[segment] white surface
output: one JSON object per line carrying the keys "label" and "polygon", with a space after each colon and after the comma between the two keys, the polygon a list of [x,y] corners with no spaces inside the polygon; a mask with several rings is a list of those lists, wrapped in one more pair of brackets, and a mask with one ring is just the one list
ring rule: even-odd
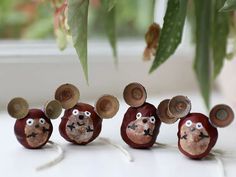
{"label": "white surface", "polygon": [[[121,145],[130,152],[134,159],[134,162],[129,162],[121,152],[110,145],[104,143],[98,139],[85,146],[80,146],[72,145],[64,140],[59,134],[58,129],[59,119],[54,121],[54,131],[51,140],[61,145],[65,151],[65,159],[57,165],[47,170],[39,172],[34,171],[36,167],[44,163],[52,158],[56,155],[54,151],[46,148],[41,150],[29,150],[22,147],[17,141],[13,132],[14,121],[4,112],[0,114],[0,123],[1,127],[0,134],[1,141],[0,162],[0,174],[4,177],[24,177],[28,176],[32,177],[53,176],[60,177],[64,176],[95,177],[145,177],[149,176],[170,177],[220,177],[218,166],[216,160],[207,159],[199,161],[190,160],[184,156],[177,150],[163,149],[156,147],[146,150],[139,150],[128,147],[122,140],[120,134],[120,127],[124,112],[127,110],[128,106],[121,102],[121,106],[116,118],[109,120],[104,120],[101,137],[105,137],[116,143]],[[236,121],[231,126],[223,129],[219,129],[219,137],[215,148],[228,151],[232,151],[236,149],[236,139],[235,135]],[[162,125],[160,131],[157,141],[161,143],[173,144],[177,144],[177,123],[173,125]],[[184,93],[192,100],[193,108],[193,112],[197,111],[206,113],[200,95],[195,93]],[[236,177],[236,158],[229,158],[223,160],[228,177]],[[167,95],[157,95],[147,100],[156,106],[162,99],[174,96],[172,93]],[[215,93],[213,97],[213,103],[228,103],[220,95]],[[92,100],[91,104],[95,103]]]}

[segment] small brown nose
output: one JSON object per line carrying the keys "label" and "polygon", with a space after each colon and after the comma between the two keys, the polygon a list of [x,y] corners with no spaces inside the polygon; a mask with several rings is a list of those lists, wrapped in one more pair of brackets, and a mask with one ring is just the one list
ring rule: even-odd
{"label": "small brown nose", "polygon": [[143,123],[147,123],[147,119],[143,119],[142,121]]}
{"label": "small brown nose", "polygon": [[36,123],[35,128],[39,128],[39,124],[37,124]]}

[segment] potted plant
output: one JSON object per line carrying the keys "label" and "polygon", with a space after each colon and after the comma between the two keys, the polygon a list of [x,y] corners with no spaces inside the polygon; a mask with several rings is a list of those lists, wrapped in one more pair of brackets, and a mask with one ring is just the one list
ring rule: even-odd
{"label": "potted plant", "polygon": [[[166,3],[167,6],[164,17],[164,22],[162,26],[154,23],[154,17],[152,20],[145,36],[147,47],[154,57],[149,73],[153,72],[169,58],[176,50],[181,42],[184,27],[187,20],[191,24],[193,40],[196,46],[194,64],[194,69],[204,101],[208,108],[210,104],[210,98],[213,80],[217,77],[221,70],[226,58],[232,58],[235,52],[234,47],[236,44],[233,44],[233,51],[226,50],[230,43],[229,38],[235,38],[235,15],[233,10],[236,8],[236,0],[167,0]],[[54,10],[54,32],[58,42],[58,45],[61,50],[65,49],[69,35],[72,39],[73,45],[79,57],[80,62],[84,72],[85,78],[88,82],[87,42],[88,40],[88,18],[90,6],[96,7],[99,11],[101,16],[101,22],[103,25],[113,51],[116,65],[117,63],[117,53],[116,49],[117,33],[116,18],[120,13],[116,10],[116,6],[121,2],[117,0],[36,0],[37,5],[51,3]],[[154,15],[156,0],[151,0],[144,3],[151,4],[150,11]]]}

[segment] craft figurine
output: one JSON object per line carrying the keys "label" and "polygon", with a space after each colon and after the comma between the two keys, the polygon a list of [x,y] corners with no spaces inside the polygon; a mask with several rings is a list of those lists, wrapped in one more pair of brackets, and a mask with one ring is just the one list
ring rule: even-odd
{"label": "craft figurine", "polygon": [[59,101],[62,105],[65,110],[64,114],[61,121],[59,128],[60,133],[63,138],[72,143],[80,145],[84,145],[89,143],[95,139],[101,132],[103,118],[104,119],[112,118],[117,113],[119,108],[119,104],[118,99],[111,95],[105,95],[99,98],[96,103],[94,107],[88,104],[79,102],[80,93],[78,89],[74,85],[70,84],[65,84],[56,89],[55,95],[55,99]]}
{"label": "craft figurine", "polygon": [[130,106],[126,112],[124,116],[123,121],[121,127],[121,135],[124,141],[130,146],[134,148],[149,148],[155,143],[157,135],[158,135],[161,122],[159,118],[156,113],[156,109],[154,105],[151,104],[146,102],[147,95],[145,89],[141,84],[137,83],[131,83],[125,87],[123,94],[124,99],[126,103]]}
{"label": "craft figurine", "polygon": [[187,97],[183,96],[176,96],[170,100],[168,99],[161,102],[158,107],[158,114],[162,122],[169,124],[173,123],[180,119],[178,126],[178,147],[181,152],[188,157],[194,159],[201,159],[207,156],[216,143],[218,135],[217,127],[225,127],[229,125],[233,120],[234,116],[233,110],[229,106],[222,104],[217,105],[210,110],[209,118],[203,114],[199,113],[190,113],[191,109],[191,102]]}
{"label": "craft figurine", "polygon": [[17,98],[12,99],[9,103],[7,108],[8,110],[9,115],[16,119],[17,119],[15,123],[14,130],[17,140],[25,147],[31,149],[35,149],[40,148],[45,145],[48,141],[52,133],[53,129],[53,127],[50,119],[53,119],[58,118],[62,110],[61,104],[58,101],[54,100],[51,101],[46,104],[44,110],[36,109],[29,109],[29,106],[26,100],[22,98],[17,97]]}

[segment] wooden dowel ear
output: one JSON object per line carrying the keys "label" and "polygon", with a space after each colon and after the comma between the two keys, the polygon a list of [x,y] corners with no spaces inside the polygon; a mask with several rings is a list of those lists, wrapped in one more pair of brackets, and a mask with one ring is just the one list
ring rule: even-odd
{"label": "wooden dowel ear", "polygon": [[212,124],[217,127],[225,127],[231,124],[234,119],[234,113],[232,109],[227,105],[223,104],[219,104],[219,105],[214,106],[210,112],[210,113],[209,117]]}
{"label": "wooden dowel ear", "polygon": [[65,109],[69,109],[73,107],[78,103],[80,95],[79,89],[73,85],[71,84],[64,84],[57,88],[57,89],[55,93],[55,99],[60,102],[63,108]]}
{"label": "wooden dowel ear", "polygon": [[9,114],[9,115],[13,117],[14,118],[18,119],[22,119],[22,118],[26,117],[29,112],[29,106],[26,100],[22,98],[18,97],[17,97],[13,99],[8,103],[7,109]]}
{"label": "wooden dowel ear", "polygon": [[52,100],[46,103],[44,108],[45,114],[48,118],[53,119],[55,119],[59,117],[62,111],[62,106],[60,102],[56,100]]}
{"label": "wooden dowel ear", "polygon": [[133,107],[138,107],[144,104],[146,100],[147,96],[146,90],[145,89],[141,84],[137,83],[131,83],[125,87],[123,94],[124,99],[127,104]]}
{"label": "wooden dowel ear", "polygon": [[117,112],[118,112],[119,108],[119,102],[117,98],[111,95],[104,95],[98,99],[95,105],[95,110],[100,117],[103,118],[108,119],[114,117]]}
{"label": "wooden dowel ear", "polygon": [[166,99],[164,100],[158,105],[157,110],[157,114],[161,121],[167,124],[171,124],[175,123],[178,119],[178,117],[173,117],[173,116],[169,114],[168,107],[170,99]]}
{"label": "wooden dowel ear", "polygon": [[185,96],[178,95],[180,96],[176,96],[172,98],[169,102],[168,107],[169,114],[173,117],[180,118],[182,118],[186,116],[190,113],[191,109],[191,101]]}

